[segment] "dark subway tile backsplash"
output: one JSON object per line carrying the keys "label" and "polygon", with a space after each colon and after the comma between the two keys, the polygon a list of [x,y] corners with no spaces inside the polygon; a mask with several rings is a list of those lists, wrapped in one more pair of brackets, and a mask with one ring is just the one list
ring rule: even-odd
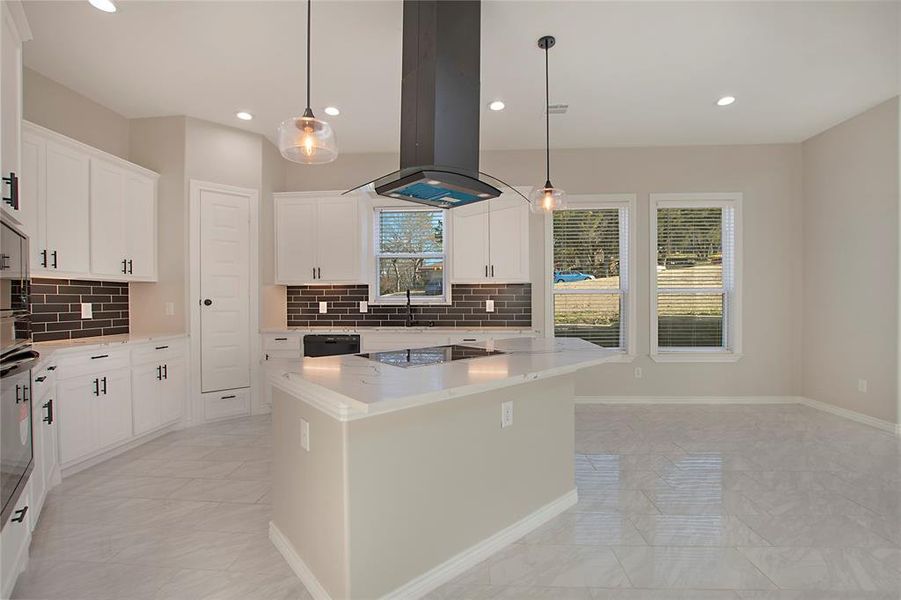
{"label": "dark subway tile backsplash", "polygon": [[[127,283],[33,278],[31,282],[30,299],[32,318],[32,333],[34,342],[62,340],[105,335],[129,333],[129,289]],[[92,303],[92,319],[81,319],[81,303]]]}
{"label": "dark subway tile backsplash", "polygon": [[[531,299],[531,284],[453,284],[451,292],[452,305],[413,305],[414,318],[423,326],[433,322],[435,327],[506,327],[520,329],[532,328]],[[313,286],[287,286],[287,323],[289,327],[332,327],[341,328],[387,326],[404,327],[407,309],[405,305],[369,305],[369,313],[359,313],[359,301],[369,301],[368,285],[347,285]],[[488,298],[495,301],[495,313],[485,313],[485,302]],[[323,314],[318,313],[320,300],[328,303],[328,312]]]}

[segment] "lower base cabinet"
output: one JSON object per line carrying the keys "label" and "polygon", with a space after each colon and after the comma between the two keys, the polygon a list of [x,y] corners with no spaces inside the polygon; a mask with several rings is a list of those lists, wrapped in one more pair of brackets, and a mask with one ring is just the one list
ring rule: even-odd
{"label": "lower base cabinet", "polygon": [[132,382],[133,415],[134,435],[141,435],[180,419],[184,412],[186,393],[186,377],[184,356],[180,354],[169,354],[156,357],[152,356],[150,362],[133,367]]}
{"label": "lower base cabinet", "polygon": [[72,378],[59,381],[57,389],[60,426],[60,461],[64,465],[127,440],[132,436],[131,370],[126,367]]}
{"label": "lower base cabinet", "polygon": [[10,598],[17,576],[23,571],[27,563],[29,547],[31,538],[31,522],[33,515],[31,497],[31,482],[29,481],[17,502],[9,519],[2,530],[2,539],[0,545],[0,581],[2,581],[2,598]]}

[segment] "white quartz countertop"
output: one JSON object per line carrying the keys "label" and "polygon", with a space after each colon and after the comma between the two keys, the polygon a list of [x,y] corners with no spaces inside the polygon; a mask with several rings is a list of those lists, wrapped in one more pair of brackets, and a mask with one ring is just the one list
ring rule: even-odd
{"label": "white quartz countertop", "polygon": [[[385,364],[354,355],[268,361],[267,366],[271,384],[301,399],[340,420],[352,420],[559,375],[571,373],[583,368],[614,360],[620,353],[574,338],[515,338],[494,341],[493,348],[505,354],[405,368]],[[486,347],[487,343],[474,343],[466,345]]]}
{"label": "white quartz countertop", "polygon": [[31,346],[41,355],[36,369],[42,366],[53,357],[63,353],[93,350],[113,346],[180,339],[189,337],[184,333],[149,335],[124,334],[105,336],[99,336],[65,340],[41,342],[36,342]]}

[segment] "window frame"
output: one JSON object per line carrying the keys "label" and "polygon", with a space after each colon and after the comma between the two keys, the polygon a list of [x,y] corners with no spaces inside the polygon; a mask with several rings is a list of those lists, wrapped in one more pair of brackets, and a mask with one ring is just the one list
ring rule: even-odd
{"label": "window frame", "polygon": [[[621,278],[620,291],[623,297],[620,318],[622,348],[604,348],[617,353],[617,360],[621,362],[631,362],[636,358],[637,330],[637,300],[634,286],[636,279],[637,195],[629,193],[619,194],[589,194],[568,196],[566,210],[616,209],[626,212],[625,230],[620,219],[620,231],[626,235],[625,243],[620,236],[620,256],[622,261],[624,248],[627,268],[625,282]],[[545,300],[544,331],[546,337],[554,337],[555,327],[555,316],[554,303],[556,294],[553,284],[554,258],[553,227],[553,215],[545,215]],[[577,292],[581,294],[612,293],[605,291]]]}
{"label": "window frame", "polygon": [[[742,208],[743,194],[739,192],[718,192],[714,193],[650,193],[649,198],[649,268],[650,296],[649,301],[650,357],[657,362],[736,362],[742,358]],[[725,268],[723,292],[726,299],[723,317],[724,323],[723,332],[726,345],[722,348],[660,348],[658,337],[658,322],[657,251],[658,247],[657,210],[667,208],[719,208],[732,210],[733,231],[731,265],[732,282],[731,289],[727,282],[727,274]],[[724,264],[727,260],[727,245],[724,238],[722,251]]]}
{"label": "window frame", "polygon": [[[451,305],[451,296],[449,266],[450,261],[449,252],[449,228],[451,219],[448,218],[448,210],[425,206],[401,206],[393,204],[374,206],[372,210],[373,215],[370,272],[371,281],[370,285],[369,304],[376,305],[406,305],[406,297],[389,298],[381,296],[379,272],[380,258],[443,258],[442,283],[443,294],[439,296],[411,296],[411,305]],[[442,229],[442,251],[427,253],[381,253],[380,248],[380,217],[382,212],[434,212],[439,211],[443,222]]]}

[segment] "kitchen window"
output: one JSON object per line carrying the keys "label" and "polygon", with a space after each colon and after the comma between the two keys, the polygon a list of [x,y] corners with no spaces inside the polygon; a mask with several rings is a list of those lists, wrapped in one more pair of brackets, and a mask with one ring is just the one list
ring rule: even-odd
{"label": "kitchen window", "polygon": [[633,351],[634,305],[631,289],[631,217],[635,200],[633,195],[572,196],[566,210],[554,212],[551,222],[553,249],[550,272],[552,294],[549,309],[549,319],[556,337],[579,337],[603,347],[619,349],[629,356]]}
{"label": "kitchen window", "polygon": [[741,194],[705,194],[651,194],[651,254],[654,266],[651,275],[651,347],[653,360],[668,362],[704,362],[710,361],[733,362],[741,357],[741,274],[740,245]]}
{"label": "kitchen window", "polygon": [[431,209],[406,209],[380,208],[375,210],[375,255],[374,302],[382,304],[405,303],[408,289],[413,304],[447,303],[449,295],[445,265],[447,264],[446,229],[446,211]]}

